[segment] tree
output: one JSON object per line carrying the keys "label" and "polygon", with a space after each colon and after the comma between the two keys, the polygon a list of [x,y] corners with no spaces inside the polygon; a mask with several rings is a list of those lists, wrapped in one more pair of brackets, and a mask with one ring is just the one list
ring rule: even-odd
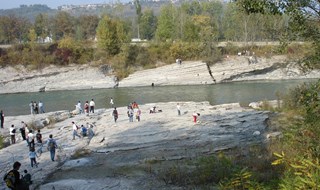
{"label": "tree", "polygon": [[96,30],[99,22],[99,18],[95,15],[82,15],[77,19],[78,21],[78,31],[79,29],[82,33],[82,37],[85,39],[94,39],[96,34]]}
{"label": "tree", "polygon": [[282,1],[268,0],[263,1],[255,0],[237,0],[236,2],[243,11],[249,14],[255,13],[270,14],[285,14],[289,16],[289,23],[288,31],[293,35],[287,35],[289,38],[286,40],[301,39],[310,40],[313,44],[315,49],[314,53],[310,56],[306,57],[304,61],[307,67],[314,68],[320,68],[320,27],[319,23],[320,19],[320,1],[316,0],[280,0]]}
{"label": "tree", "polygon": [[175,29],[174,15],[175,11],[174,7],[170,4],[171,5],[167,5],[161,8],[160,14],[158,18],[158,23],[156,31],[156,36],[158,40],[163,41],[167,40],[168,39],[174,39]]}
{"label": "tree", "polygon": [[142,39],[146,39],[151,40],[155,35],[155,33],[157,25],[157,19],[152,10],[150,9],[148,9],[144,11],[141,17],[140,26],[140,34]]}
{"label": "tree", "polygon": [[53,37],[57,40],[61,39],[65,36],[73,36],[75,33],[75,19],[69,13],[62,11],[60,11],[53,19],[52,23],[53,23],[51,30],[53,31]]}
{"label": "tree", "polygon": [[141,11],[141,6],[139,0],[134,0],[134,4],[136,9],[137,19],[138,33],[138,37],[140,40],[140,22],[142,14]]}
{"label": "tree", "polygon": [[49,36],[50,33],[49,28],[49,24],[48,15],[40,13],[40,14],[37,15],[35,20],[34,27],[35,31],[37,35],[37,37],[40,37],[42,41],[43,42],[46,37]]}
{"label": "tree", "polygon": [[28,37],[28,32],[31,26],[31,24],[26,18],[18,17],[14,16],[16,15],[8,15],[10,16],[6,16],[0,17],[0,22],[1,30],[0,35],[1,33],[1,40],[5,43],[20,43],[24,41],[27,41]]}
{"label": "tree", "polygon": [[97,28],[97,32],[98,46],[102,49],[106,50],[110,55],[115,55],[119,53],[121,48],[122,43],[126,40],[126,32],[123,23],[117,20],[114,20],[107,16],[104,16],[100,21]]}

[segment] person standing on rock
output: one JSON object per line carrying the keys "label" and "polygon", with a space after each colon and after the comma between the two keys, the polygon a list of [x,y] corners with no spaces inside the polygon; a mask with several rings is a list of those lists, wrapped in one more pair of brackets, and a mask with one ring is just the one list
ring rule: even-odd
{"label": "person standing on rock", "polygon": [[115,124],[118,118],[118,111],[116,109],[116,107],[115,107],[112,113],[112,114],[114,118]]}
{"label": "person standing on rock", "polygon": [[81,137],[78,133],[78,129],[80,128],[76,125],[74,121],[72,121],[73,133],[73,139],[71,140],[75,140],[75,136],[79,137],[80,139]]}
{"label": "person standing on rock", "polygon": [[81,101],[79,100],[77,104],[77,106],[79,110],[80,114],[84,113],[83,112],[82,105],[81,106]]}
{"label": "person standing on rock", "polygon": [[26,137],[26,136],[29,132],[29,130],[26,123],[23,121],[21,121],[22,126],[21,126],[20,130],[22,138],[23,138],[25,141],[26,139],[27,145],[29,145],[28,140]]}
{"label": "person standing on rock", "polygon": [[95,103],[93,98],[90,102],[90,114],[91,112],[94,113]]}
{"label": "person standing on rock", "polygon": [[50,156],[52,161],[55,161],[55,154],[57,146],[57,143],[56,142],[54,138],[53,140],[53,135],[51,134],[50,133],[49,138],[47,142],[47,148],[49,152],[50,150]]}
{"label": "person standing on rock", "polygon": [[34,112],[35,114],[39,114],[39,110],[38,105],[35,100],[33,103]]}
{"label": "person standing on rock", "polygon": [[179,103],[177,103],[177,108],[178,116],[182,115],[181,114],[181,108]]}
{"label": "person standing on rock", "polygon": [[138,122],[140,122],[141,110],[138,108],[135,113],[136,114],[136,118]]}
{"label": "person standing on rock", "polygon": [[0,112],[0,122],[1,128],[4,128],[4,114],[2,109]]}
{"label": "person standing on rock", "polygon": [[39,101],[38,105],[39,107],[40,113],[45,113],[44,109],[44,105],[43,102]]}
{"label": "person standing on rock", "polygon": [[11,144],[15,144],[16,141],[15,136],[16,130],[13,124],[12,124],[10,128],[9,127],[9,131],[11,138]]}
{"label": "person standing on rock", "polygon": [[35,114],[34,113],[34,104],[32,100],[30,104],[29,104],[31,115]]}
{"label": "person standing on rock", "polygon": [[128,106],[128,109],[127,114],[129,118],[129,122],[133,122],[133,118],[134,112],[131,106]]}
{"label": "person standing on rock", "polygon": [[86,115],[88,116],[89,114],[89,104],[87,100],[84,105],[84,110]]}

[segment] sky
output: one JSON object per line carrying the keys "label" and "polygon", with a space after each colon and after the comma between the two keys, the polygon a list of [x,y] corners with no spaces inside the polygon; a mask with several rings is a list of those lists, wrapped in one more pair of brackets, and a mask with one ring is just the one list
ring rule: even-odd
{"label": "sky", "polygon": [[111,0],[0,0],[0,9],[4,9],[19,8],[21,4],[22,5],[29,5],[38,4],[47,5],[48,7],[56,9],[58,6],[65,5],[69,5],[73,4],[74,5],[89,4],[93,3],[94,4],[109,3],[113,1]]}

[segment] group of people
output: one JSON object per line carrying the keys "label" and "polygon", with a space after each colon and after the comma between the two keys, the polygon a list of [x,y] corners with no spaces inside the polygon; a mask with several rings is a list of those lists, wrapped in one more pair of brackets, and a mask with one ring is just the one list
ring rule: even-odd
{"label": "group of people", "polygon": [[[32,129],[29,129],[27,124],[23,121],[21,121],[21,127],[19,128],[21,135],[22,140],[27,142],[26,143],[29,151],[28,155],[30,160],[31,167],[38,167],[38,163],[36,158],[40,157],[42,153],[42,148],[44,143],[40,129],[38,129],[36,134]],[[21,165],[19,162],[15,162],[12,170],[7,173],[4,178],[7,186],[11,189],[28,190],[29,186],[32,182],[31,179],[31,175],[25,169],[23,179],[20,175],[18,171]],[[47,149],[50,153],[50,157],[52,161],[55,161],[55,156],[56,148],[58,147],[56,142],[51,133],[46,143]],[[11,142],[12,144],[16,143],[16,135],[17,131],[14,125],[12,124],[9,130],[11,138]],[[36,151],[36,147],[38,147],[37,149]]]}
{"label": "group of people", "polygon": [[21,163],[17,161],[13,163],[13,169],[6,173],[3,179],[4,180],[7,187],[13,190],[29,190],[29,187],[32,183],[32,177],[30,173],[29,174],[27,170],[24,170],[24,174],[22,175],[21,176],[19,170],[21,166]]}
{"label": "group of people", "polygon": [[31,101],[29,105],[31,114],[32,115],[34,114],[45,113],[44,109],[44,105],[42,101],[39,101],[38,103],[35,101]]}
{"label": "group of people", "polygon": [[[140,110],[138,105],[135,101],[131,103],[127,106],[127,115],[129,119],[129,122],[133,122],[133,117],[135,116],[137,121],[140,121],[141,110]],[[118,119],[119,115],[118,111],[116,107],[112,107],[114,108],[112,112],[112,115],[114,119],[115,124],[116,123]],[[112,97],[110,100],[110,105],[113,106],[114,106],[114,103]]]}
{"label": "group of people", "polygon": [[[89,140],[95,135],[93,129],[94,125],[87,122],[85,127],[83,124],[79,127],[73,120],[72,123],[73,135],[73,139],[74,141],[76,136],[80,138],[87,137],[89,138]],[[80,130],[80,134],[79,136],[78,130]]]}
{"label": "group of people", "polygon": [[78,102],[75,106],[76,106],[75,114],[83,114],[83,113],[87,115],[88,117],[89,113],[94,113],[95,108],[95,104],[94,99],[91,99],[90,103],[89,101],[85,101],[85,103],[83,107],[83,108],[82,110],[82,105],[80,99]]}

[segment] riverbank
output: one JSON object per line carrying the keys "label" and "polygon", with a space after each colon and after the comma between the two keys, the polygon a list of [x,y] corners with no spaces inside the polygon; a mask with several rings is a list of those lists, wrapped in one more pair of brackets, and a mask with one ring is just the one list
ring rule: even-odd
{"label": "riverbank", "polygon": [[[136,121],[130,123],[126,114],[126,107],[118,107],[119,115],[118,123],[114,123],[111,113],[112,109],[99,109],[88,117],[83,114],[72,116],[67,111],[54,112],[32,116],[28,115],[13,117],[6,117],[6,121],[20,127],[21,121],[26,121],[29,125],[41,128],[44,140],[48,139],[49,134],[53,134],[59,146],[56,162],[52,162],[49,157],[49,153],[44,146],[44,153],[37,159],[40,163],[38,168],[31,168],[26,143],[22,141],[20,135],[17,135],[17,143],[0,150],[1,164],[2,170],[0,174],[3,177],[3,172],[10,169],[13,161],[20,161],[22,165],[20,171],[27,169],[33,176],[34,184],[31,189],[65,189],[69,188],[78,189],[98,188],[113,189],[148,189],[152,187],[156,189],[182,189],[173,185],[167,184],[163,181],[160,171],[168,169],[180,160],[192,160],[202,156],[210,155],[222,150],[241,149],[253,143],[261,144],[266,142],[269,136],[267,123],[269,116],[269,112],[250,109],[242,107],[237,104],[228,104],[212,106],[207,102],[180,102],[182,115],[178,116],[176,108],[177,102],[140,105],[142,113],[140,122]],[[72,140],[72,120],[79,125],[89,122],[94,124],[95,137],[90,141],[86,138]],[[192,113],[195,111],[201,114],[197,123],[193,122]],[[149,111],[152,106],[156,106],[157,112],[150,115]],[[0,129],[2,135],[8,136],[8,129]]]}
{"label": "riverbank", "polygon": [[123,87],[147,86],[182,85],[202,85],[219,83],[224,82],[238,81],[259,80],[299,79],[314,78],[320,78],[320,70],[313,71],[306,73],[302,72],[294,63],[290,63],[285,56],[274,56],[269,58],[257,57],[257,63],[253,64],[248,64],[248,56],[229,56],[224,58],[221,62],[215,64],[209,67],[201,61],[183,61],[181,65],[173,64],[162,66],[158,66],[157,68],[138,71],[119,81],[117,81],[112,73],[107,73],[104,66],[94,66],[89,64],[85,65],[71,65],[63,67],[50,66],[41,70],[29,70],[23,66],[0,68],[0,94],[9,93],[30,92],[68,90],[91,89]]}

